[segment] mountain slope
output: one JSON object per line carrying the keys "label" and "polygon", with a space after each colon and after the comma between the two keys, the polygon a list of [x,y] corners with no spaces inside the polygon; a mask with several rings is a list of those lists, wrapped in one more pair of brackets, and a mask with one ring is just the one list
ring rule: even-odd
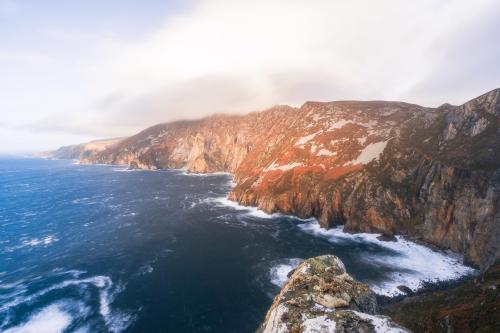
{"label": "mountain slope", "polygon": [[68,159],[72,159],[83,160],[120,142],[123,138],[113,138],[111,139],[95,140],[85,143],[67,146],[62,147],[54,151],[43,152],[38,154],[39,157],[46,158]]}
{"label": "mountain slope", "polygon": [[315,216],[325,228],[340,224],[345,225],[345,230],[353,232],[380,232],[387,235],[402,234],[464,254],[466,261],[484,269],[497,260],[500,253],[500,213],[499,206],[500,182],[500,88],[458,106],[445,104],[438,108],[428,108],[400,102],[372,101],[308,102],[298,109],[282,106],[243,116],[214,116],[195,121],[186,121],[157,125],[107,148],[83,158],[82,162],[128,164],[134,167],[151,169],[166,168],[183,168],[195,172],[229,171],[234,173],[236,185],[229,197],[243,204],[256,206],[268,212],[278,211],[305,217]]}
{"label": "mountain slope", "polygon": [[118,144],[83,160],[84,162],[93,163],[97,162],[101,163],[128,164],[136,167],[148,169],[173,168],[185,168],[193,172],[235,171],[245,158],[249,152],[261,146],[264,141],[273,139],[280,134],[280,129],[286,127],[286,122],[296,116],[296,109],[288,106],[276,106],[268,110],[258,113],[253,113],[243,116],[235,116],[217,115],[194,121],[181,121],[153,126],[131,137],[124,140]]}

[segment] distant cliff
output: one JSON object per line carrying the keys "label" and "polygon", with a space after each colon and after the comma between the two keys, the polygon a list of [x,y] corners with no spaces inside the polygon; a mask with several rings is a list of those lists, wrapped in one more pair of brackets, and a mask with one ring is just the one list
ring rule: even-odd
{"label": "distant cliff", "polygon": [[70,159],[83,160],[87,159],[101,151],[114,145],[123,139],[121,138],[114,138],[110,139],[96,140],[85,143],[65,146],[53,151],[42,152],[36,155],[39,157],[45,158],[66,159]]}
{"label": "distant cliff", "polygon": [[193,172],[228,171],[234,173],[236,184],[229,197],[243,204],[256,206],[268,212],[278,211],[303,217],[316,217],[325,229],[342,223],[348,232],[380,232],[388,235],[403,234],[465,255],[465,261],[485,269],[498,259],[500,254],[500,88],[459,106],[443,105],[437,108],[429,108],[400,102],[368,101],[308,102],[299,108],[277,106],[265,111],[239,116],[218,115],[194,121],[183,121],[153,126],[133,136],[81,157],[81,162],[127,164],[132,167],[149,169],[184,168]]}

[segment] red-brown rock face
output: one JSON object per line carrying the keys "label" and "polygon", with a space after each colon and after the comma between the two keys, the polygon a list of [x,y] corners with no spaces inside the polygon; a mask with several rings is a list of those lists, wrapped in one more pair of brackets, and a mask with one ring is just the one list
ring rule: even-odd
{"label": "red-brown rock face", "polygon": [[217,115],[194,121],[182,121],[157,125],[147,129],[136,135],[124,140],[106,151],[101,152],[83,161],[91,163],[95,162],[132,165],[139,168],[151,169],[164,168],[184,168],[193,172],[206,172],[225,171],[234,172],[251,150],[261,145],[262,141],[273,140],[274,136],[279,135],[280,129],[286,126],[286,122],[296,114],[296,109],[286,106],[277,106],[260,113],[253,113],[243,116],[233,116]]}
{"label": "red-brown rock face", "polygon": [[307,102],[299,109],[283,106],[243,116],[215,116],[196,121],[186,121],[157,125],[83,159],[86,163],[116,163],[141,168],[184,168],[193,172],[228,171],[234,173],[236,185],[229,197],[244,204],[257,206],[268,212],[278,211],[303,217],[316,217],[325,228],[342,223],[349,232],[379,232],[390,235],[396,233],[405,234],[465,254],[467,261],[486,268],[500,256],[500,90],[495,90],[460,106],[444,105],[438,108],[428,108],[400,102],[364,102],[346,101],[326,103]]}

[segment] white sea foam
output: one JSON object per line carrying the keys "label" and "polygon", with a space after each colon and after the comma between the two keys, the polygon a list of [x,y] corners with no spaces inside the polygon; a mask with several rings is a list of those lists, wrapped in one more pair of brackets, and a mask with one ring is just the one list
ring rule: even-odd
{"label": "white sea foam", "polygon": [[73,332],[76,333],[90,333],[91,331],[91,329],[89,327],[85,326],[83,327],[78,328]]}
{"label": "white sea foam", "polygon": [[394,273],[389,273],[389,278],[383,282],[369,283],[371,288],[378,294],[392,296],[403,293],[397,287],[401,285],[407,286],[414,291],[422,287],[425,282],[436,282],[454,280],[464,276],[471,275],[476,272],[473,268],[463,265],[460,257],[454,254],[446,252],[433,250],[425,246],[407,240],[400,236],[397,236],[397,242],[390,242],[378,240],[379,234],[362,233],[356,234],[352,234],[346,233],[339,227],[327,230],[320,227],[318,221],[313,221],[299,225],[300,229],[308,233],[328,239],[331,243],[347,242],[345,241],[353,242],[372,243],[398,254],[394,255],[371,253],[364,255],[361,259],[371,264],[374,264],[380,267],[386,267],[394,270]]}
{"label": "white sea foam", "polygon": [[[123,290],[123,286],[113,287],[112,280],[106,276],[94,276],[89,278],[79,279],[69,279],[56,284],[29,295],[22,293],[10,301],[5,303],[0,306],[0,313],[7,313],[11,309],[22,304],[28,304],[53,291],[73,286],[82,287],[84,291],[89,285],[98,289],[99,299],[99,312],[107,326],[108,330],[112,332],[119,332],[125,329],[134,318],[129,314],[111,309],[111,304],[118,293]],[[82,317],[86,317],[89,311],[87,306],[80,302],[72,302],[70,303],[59,303],[50,306],[36,314],[25,323],[19,326],[9,329],[9,332],[62,332],[67,325],[73,321],[75,316]],[[60,329],[57,329],[44,331],[44,323],[51,322],[52,317],[59,319],[54,323],[62,323],[62,314],[66,314],[68,320],[68,324]],[[53,312],[59,316],[52,316]],[[47,309],[51,310],[48,312],[44,311]]]}
{"label": "white sea foam", "polygon": [[25,240],[21,243],[25,246],[31,246],[44,245],[48,245],[57,241],[58,241],[58,238],[54,235],[49,235],[42,238],[35,238],[27,240]]}
{"label": "white sea foam", "polygon": [[182,170],[181,173],[182,175],[200,177],[204,177],[219,176],[224,175],[228,176],[232,176],[232,174],[228,172],[219,172],[203,173],[191,172],[186,170],[180,169]]}
{"label": "white sea foam", "polygon": [[288,215],[280,213],[273,213],[269,214],[258,208],[253,206],[245,206],[240,204],[235,201],[230,200],[226,197],[219,197],[215,198],[208,198],[203,200],[202,202],[215,204],[221,207],[228,207],[241,212],[248,216],[264,219],[275,219],[284,217],[300,221],[307,222],[314,220],[313,218],[308,218],[304,219],[293,215]]}
{"label": "white sea foam", "polygon": [[269,214],[255,207],[251,206],[244,206],[234,201],[230,200],[226,197],[220,197],[214,198],[205,199],[205,202],[217,204],[215,205],[219,206],[228,207],[238,211],[246,212],[244,214],[259,218],[266,219],[276,218],[284,215],[277,213]]}
{"label": "white sea foam", "polygon": [[150,264],[146,264],[139,269],[139,273],[140,275],[144,275],[152,273],[154,270],[154,269]]}
{"label": "white sea foam", "polygon": [[65,312],[59,304],[54,304],[46,307],[37,313],[31,316],[26,322],[21,324],[18,326],[5,330],[4,333],[53,333],[62,332],[72,323],[72,317],[69,313]]}
{"label": "white sea foam", "polygon": [[83,285],[87,284],[93,285],[97,288],[103,289],[101,288],[107,289],[111,287],[112,283],[111,279],[106,276],[95,276],[90,278],[82,279],[73,279],[64,281],[41,290],[37,292],[27,296],[20,296],[15,298],[9,302],[4,303],[0,307],[0,312],[2,312],[19,305],[23,303],[28,303],[52,291],[65,288],[70,286],[79,285]]}
{"label": "white sea foam", "polygon": [[58,241],[59,239],[54,235],[47,235],[47,236],[40,238],[32,238],[22,237],[20,240],[21,243],[18,245],[10,247],[6,247],[5,250],[7,252],[11,252],[20,249],[28,247],[45,246],[47,246]]}
{"label": "white sea foam", "polygon": [[105,318],[105,321],[106,325],[110,332],[117,333],[124,331],[136,317],[130,314],[122,312],[113,312]]}
{"label": "white sea foam", "polygon": [[299,258],[290,258],[286,259],[284,263],[281,263],[271,267],[269,275],[270,275],[270,279],[273,284],[279,287],[283,287],[283,286],[288,280],[288,273],[298,266],[303,260]]}
{"label": "white sea foam", "polygon": [[115,167],[111,169],[116,172],[135,172],[152,171],[156,171],[158,170],[145,169],[141,169],[125,167]]}

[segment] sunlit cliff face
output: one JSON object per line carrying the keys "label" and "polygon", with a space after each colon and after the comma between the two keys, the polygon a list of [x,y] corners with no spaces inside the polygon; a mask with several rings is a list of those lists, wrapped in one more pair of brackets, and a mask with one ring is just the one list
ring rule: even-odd
{"label": "sunlit cliff face", "polygon": [[[265,111],[244,116],[213,116],[193,121],[182,121],[156,125],[93,154],[84,156],[82,162],[95,163],[126,164],[133,168],[151,169],[180,168],[193,172],[211,172],[226,171],[234,173],[235,186],[228,198],[270,212],[280,212],[305,218],[314,217],[325,227],[341,224],[350,231],[412,234],[430,243],[465,254],[468,261],[483,267],[489,266],[496,255],[488,255],[491,239],[496,203],[496,180],[494,172],[498,166],[500,132],[496,130],[500,113],[500,90],[496,89],[458,106],[446,104],[437,108],[427,108],[409,103],[376,101],[368,102],[345,101],[325,103],[307,102],[299,108],[277,106]],[[474,237],[465,236],[463,231],[477,229]]]}

